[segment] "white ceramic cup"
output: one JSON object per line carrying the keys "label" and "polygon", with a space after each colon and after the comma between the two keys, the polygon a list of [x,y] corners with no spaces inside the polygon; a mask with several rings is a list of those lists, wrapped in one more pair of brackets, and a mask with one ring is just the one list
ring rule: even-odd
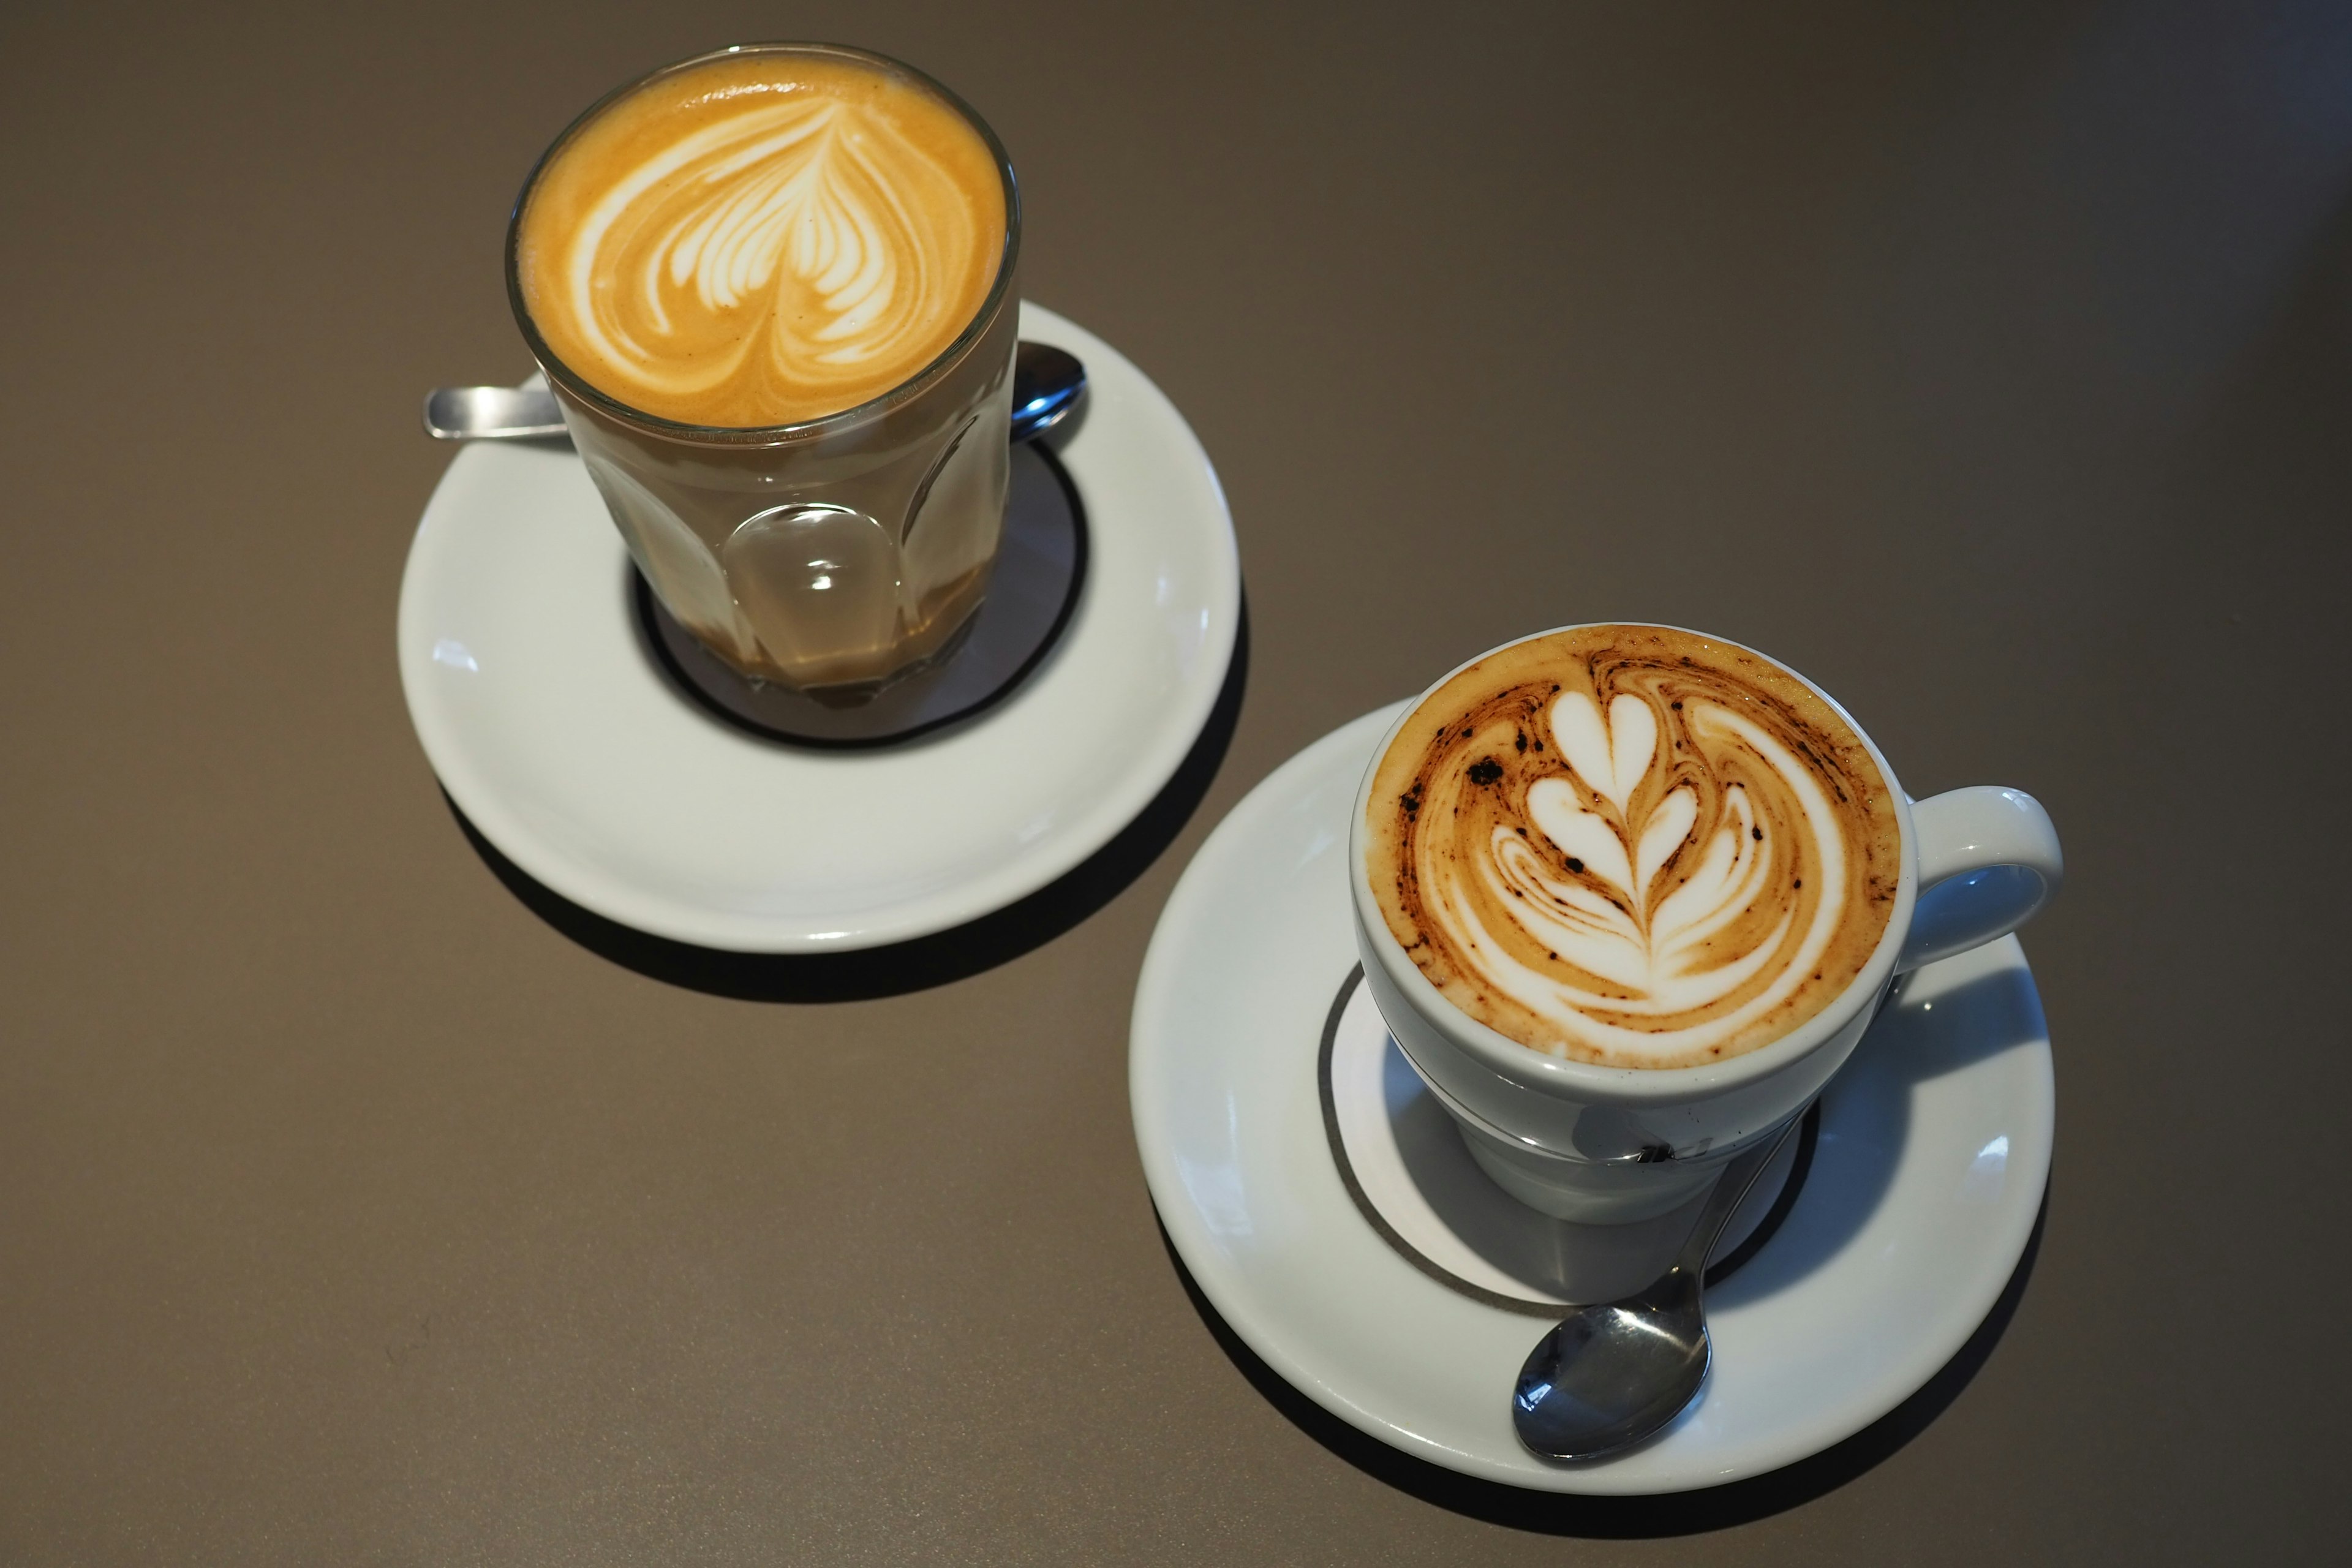
{"label": "white ceramic cup", "polygon": [[[1349,835],[1356,936],[1368,984],[1386,1025],[1411,1063],[1455,1119],[1476,1162],[1508,1194],[1547,1215],[1584,1223],[1625,1223],[1657,1216],[1689,1200],[1708,1184],[1724,1163],[1802,1111],[1853,1052],[1900,973],[2005,935],[2031,919],[2057,889],[2063,873],[2059,841],[2046,811],[2031,796],[2014,789],[1976,785],[1911,802],[1879,749],[1835,700],[1814,687],[1867,748],[1893,795],[1901,837],[1901,880],[1886,929],[1858,976],[1827,1006],[1780,1037],[1726,1060],[1678,1068],[1612,1068],[1570,1060],[1529,1048],[1465,1015],[1428,981],[1390,931],[1366,873],[1367,805],[1379,763],[1420,702],[1388,731],[1357,792]],[[1433,683],[1426,699],[1475,658]]]}

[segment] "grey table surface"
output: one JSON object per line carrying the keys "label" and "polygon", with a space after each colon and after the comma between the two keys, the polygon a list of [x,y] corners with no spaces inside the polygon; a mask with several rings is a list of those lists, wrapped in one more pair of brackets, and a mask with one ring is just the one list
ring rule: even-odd
{"label": "grey table surface", "polygon": [[[0,11],[0,1562],[145,1563],[2343,1561],[2347,1041],[2346,527],[2352,461],[2352,11],[2315,5],[1344,8],[521,4]],[[1125,1110],[1128,1005],[1154,917],[1192,849],[1246,788],[1313,738],[1507,636],[1599,617],[1694,624],[1770,649],[1843,697],[1918,792],[1992,780],[2037,792],[2065,835],[2071,885],[2027,939],[2057,1046],[2060,1132],[2043,1232],[1993,1334],[1890,1425],[1776,1480],[1641,1506],[1524,1498],[1388,1459],[1273,1387],[1192,1298],[1156,1227]],[[766,36],[859,41],[951,82],[1001,130],[1025,182],[1027,292],[1116,342],[1188,412],[1231,495],[1252,617],[1245,703],[1214,782],[1164,851],[1069,928],[911,994],[821,1003],[712,995],[618,963],[509,890],[455,822],[409,730],[391,653],[405,545],[448,454],[416,431],[422,390],[527,370],[499,280],[507,209],[536,153],[591,98],[667,58]]]}

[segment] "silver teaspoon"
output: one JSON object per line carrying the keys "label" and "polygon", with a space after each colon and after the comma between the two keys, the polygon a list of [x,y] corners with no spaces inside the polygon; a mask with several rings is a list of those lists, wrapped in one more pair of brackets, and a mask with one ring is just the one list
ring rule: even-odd
{"label": "silver teaspoon", "polygon": [[[559,405],[552,393],[537,381],[520,386],[462,386],[436,388],[424,402],[424,426],[430,437],[446,440],[561,438],[566,432]],[[1013,374],[1011,439],[1015,444],[1028,441],[1062,421],[1076,405],[1087,383],[1085,369],[1077,357],[1051,345],[1024,341],[1017,347]]]}
{"label": "silver teaspoon", "polygon": [[552,438],[567,434],[555,396],[543,384],[529,384],[520,386],[478,385],[438,387],[426,395],[423,414],[425,428],[433,438],[446,440]]}
{"label": "silver teaspoon", "polygon": [[1724,1170],[1675,1261],[1654,1281],[1632,1296],[1576,1309],[1537,1344],[1520,1371],[1512,1403],[1513,1424],[1523,1445],[1541,1457],[1564,1461],[1595,1459],[1627,1448],[1661,1430],[1685,1407],[1702,1386],[1711,1351],[1701,1300],[1706,1264],[1727,1223],[1802,1119],[1801,1114],[1765,1142],[1734,1159]]}

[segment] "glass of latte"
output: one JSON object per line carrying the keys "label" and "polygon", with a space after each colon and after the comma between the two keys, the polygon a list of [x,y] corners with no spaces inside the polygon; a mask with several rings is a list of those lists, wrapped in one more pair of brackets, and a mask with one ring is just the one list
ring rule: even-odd
{"label": "glass of latte", "polygon": [[835,46],[780,44],[732,47],[668,66],[607,96],[557,138],[527,181],[509,232],[507,281],[517,321],[562,405],[572,437],[640,571],[670,615],[742,676],[851,702],[943,656],[982,600],[998,550],[1005,502],[1020,215],[1014,176],[1001,144],[974,112],[927,76],[877,55]]}
{"label": "glass of latte", "polygon": [[2059,884],[2063,866],[2049,816],[2029,795],[1987,785],[1911,803],[1876,747],[1833,700],[1794,672],[1740,645],[1675,627],[1601,624],[1549,631],[1489,652],[1439,680],[1391,730],[1363,781],[1352,820],[1355,924],[1368,985],[1402,1050],[1454,1118],[1478,1163],[1511,1195],[1557,1218],[1622,1223],[1661,1215],[1698,1194],[1724,1163],[1800,1113],[1850,1056],[1898,973],[2003,935],[2033,915]]}

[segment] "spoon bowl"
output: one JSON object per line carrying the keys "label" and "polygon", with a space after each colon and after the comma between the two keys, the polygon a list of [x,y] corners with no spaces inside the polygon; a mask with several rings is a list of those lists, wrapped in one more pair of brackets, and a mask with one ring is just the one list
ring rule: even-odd
{"label": "spoon bowl", "polygon": [[1522,1442],[1548,1458],[1573,1461],[1598,1458],[1631,1446],[1664,1426],[1691,1401],[1704,1381],[1711,1352],[1693,1278],[1677,1268],[1635,1297],[1580,1308],[1549,1331],[1529,1356],[1514,1392],[1514,1416]]}
{"label": "spoon bowl", "polygon": [[1538,1342],[1523,1365],[1514,1390],[1512,1414],[1515,1429],[1524,1446],[1545,1458],[1570,1462],[1603,1458],[1640,1443],[1669,1425],[1699,1392],[1710,1363],[1711,1347],[1703,1308],[1704,1272],[1716,1243],[1752,1186],[1801,1121],[1801,1114],[1725,1167],[1676,1260],[1656,1279],[1629,1297],[1575,1309]]}
{"label": "spoon bowl", "polygon": [[1045,343],[1024,341],[1017,347],[1013,375],[1011,442],[1017,445],[1045,433],[1072,413],[1087,384],[1084,365],[1073,353]]}

